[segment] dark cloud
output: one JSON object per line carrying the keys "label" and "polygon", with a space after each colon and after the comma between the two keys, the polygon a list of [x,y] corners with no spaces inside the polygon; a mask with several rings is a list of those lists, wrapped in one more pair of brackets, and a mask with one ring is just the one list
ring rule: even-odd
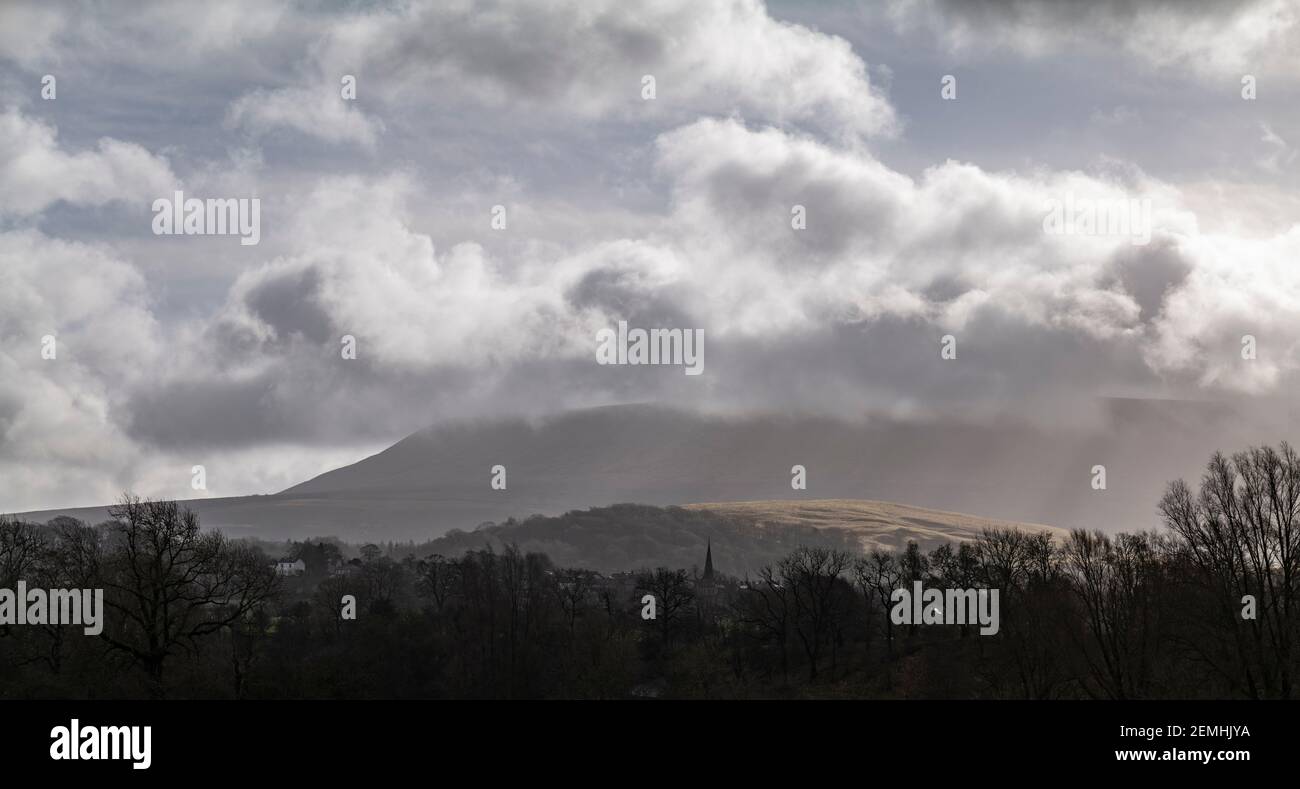
{"label": "dark cloud", "polygon": [[1145,322],[1150,322],[1160,313],[1166,294],[1182,285],[1194,266],[1182,258],[1176,244],[1168,241],[1155,240],[1149,246],[1136,246],[1119,251],[1113,259],[1112,269],[1121,287],[1136,300],[1141,308],[1141,319]]}
{"label": "dark cloud", "polygon": [[334,334],[329,316],[317,301],[321,284],[319,272],[311,268],[267,279],[258,284],[245,295],[245,302],[253,314],[275,330],[278,337],[288,339],[298,335],[317,343],[324,343],[333,338]]}

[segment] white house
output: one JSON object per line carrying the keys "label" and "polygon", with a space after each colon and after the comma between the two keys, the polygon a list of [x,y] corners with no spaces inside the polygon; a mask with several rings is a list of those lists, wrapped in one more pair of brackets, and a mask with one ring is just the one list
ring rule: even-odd
{"label": "white house", "polygon": [[305,574],[306,566],[302,559],[291,561],[282,558],[275,566],[275,571],[278,575],[285,576],[295,576]]}

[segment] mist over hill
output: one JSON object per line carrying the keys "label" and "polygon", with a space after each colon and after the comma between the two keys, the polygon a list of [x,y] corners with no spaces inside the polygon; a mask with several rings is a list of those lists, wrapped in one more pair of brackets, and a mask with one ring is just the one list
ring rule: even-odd
{"label": "mist over hill", "polygon": [[[719,418],[640,404],[573,411],[541,421],[518,419],[457,423],[421,430],[377,454],[272,495],[191,500],[205,527],[271,538],[335,535],[348,540],[424,540],[481,524],[629,502],[662,506],[704,502],[846,499],[893,501],[998,519],[1117,531],[1156,527],[1155,506],[1167,482],[1176,478],[1198,479],[1211,452],[1244,448],[1246,440],[1273,441],[1286,434],[1275,425],[1252,428],[1249,420],[1225,405],[1113,399],[1105,404],[1100,426],[1050,429],[1011,419],[972,426],[955,420],[846,422],[827,418],[779,415]],[[107,517],[104,507],[30,512],[25,517],[41,521],[63,513],[94,522]],[[507,468],[506,490],[491,488],[491,469],[498,464]],[[1091,486],[1093,465],[1107,467],[1107,489],[1098,491]],[[807,490],[791,489],[791,467],[806,467]]]}

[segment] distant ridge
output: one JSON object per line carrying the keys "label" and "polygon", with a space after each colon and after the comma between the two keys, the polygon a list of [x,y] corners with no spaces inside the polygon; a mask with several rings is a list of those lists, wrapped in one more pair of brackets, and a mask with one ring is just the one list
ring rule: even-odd
{"label": "distant ridge", "polygon": [[[954,420],[850,422],[821,417],[778,415],[719,418],[649,405],[610,406],[570,412],[539,421],[512,419],[447,424],[416,432],[385,450],[272,495],[189,500],[206,527],[273,538],[334,535],[349,540],[428,540],[455,528],[471,529],[482,523],[629,502],[666,506],[692,502],[851,500],[905,501],[953,513],[976,513],[994,519],[1118,531],[1157,527],[1156,505],[1168,481],[1180,477],[1198,479],[1212,451],[1243,449],[1243,440],[1273,443],[1289,435],[1282,429],[1247,429],[1245,416],[1222,404],[1117,399],[1103,404],[1101,425],[1084,431],[1050,430],[1013,419],[977,426]],[[94,522],[106,518],[105,507],[27,512],[23,516],[42,521],[63,513]],[[807,490],[791,490],[791,467],[797,463],[807,468]],[[507,490],[491,489],[491,467],[507,466]],[[1106,465],[1108,489],[1091,489],[1091,468]]]}

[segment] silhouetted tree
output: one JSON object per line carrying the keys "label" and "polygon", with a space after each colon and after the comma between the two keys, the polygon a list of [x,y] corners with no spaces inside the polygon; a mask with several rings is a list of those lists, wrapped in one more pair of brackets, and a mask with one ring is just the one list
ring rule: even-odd
{"label": "silhouetted tree", "polygon": [[784,582],[772,565],[759,569],[757,580],[748,585],[748,590],[739,600],[737,606],[738,618],[756,630],[760,640],[775,642],[778,650],[780,668],[783,684],[789,684],[789,645],[792,623],[795,613],[792,589]]}
{"label": "silhouetted tree", "polygon": [[1163,571],[1157,546],[1149,536],[1120,534],[1113,538],[1099,532],[1091,533],[1075,529],[1065,547],[1065,561],[1082,614],[1081,653],[1087,665],[1091,683],[1084,683],[1088,693],[1114,699],[1141,698],[1147,694],[1157,638],[1158,617],[1156,607]]}
{"label": "silhouetted tree", "polygon": [[656,602],[656,622],[661,634],[662,644],[665,649],[670,647],[673,628],[683,611],[694,599],[694,593],[690,586],[688,573],[684,569],[676,570],[660,567],[651,572],[644,572],[637,576],[636,591],[654,595]]}
{"label": "silhouetted tree", "polygon": [[155,693],[162,694],[165,661],[179,648],[193,647],[196,639],[217,632],[246,617],[269,600],[277,589],[277,579],[264,556],[245,545],[229,542],[218,532],[201,533],[197,516],[172,501],[150,501],[126,494],[108,513],[113,519],[101,565],[106,607],[117,614],[117,622],[104,628],[101,637],[116,649],[130,656],[149,676]]}
{"label": "silhouetted tree", "polygon": [[854,565],[855,580],[866,595],[868,590],[874,593],[883,613],[883,627],[886,633],[887,655],[891,660],[893,656],[894,638],[893,622],[891,615],[892,604],[891,597],[894,591],[901,586],[902,573],[896,555],[877,549],[867,557],[858,559]]}
{"label": "silhouetted tree", "polygon": [[778,564],[782,583],[790,587],[796,613],[795,631],[802,645],[809,664],[809,681],[816,680],[821,656],[827,644],[831,645],[833,662],[837,653],[833,637],[844,607],[838,584],[842,583],[841,575],[850,566],[851,560],[847,553],[837,550],[804,547],[798,549]]}
{"label": "silhouetted tree", "polygon": [[[1243,695],[1255,698],[1291,698],[1294,691],[1294,658],[1300,566],[1300,458],[1285,441],[1278,447],[1252,448],[1228,458],[1218,452],[1211,458],[1197,495],[1181,480],[1171,483],[1159,507],[1166,523],[1181,539],[1179,554],[1192,571],[1190,580],[1204,603],[1199,636],[1184,643]],[[1247,594],[1256,600],[1255,618],[1242,618]]]}

